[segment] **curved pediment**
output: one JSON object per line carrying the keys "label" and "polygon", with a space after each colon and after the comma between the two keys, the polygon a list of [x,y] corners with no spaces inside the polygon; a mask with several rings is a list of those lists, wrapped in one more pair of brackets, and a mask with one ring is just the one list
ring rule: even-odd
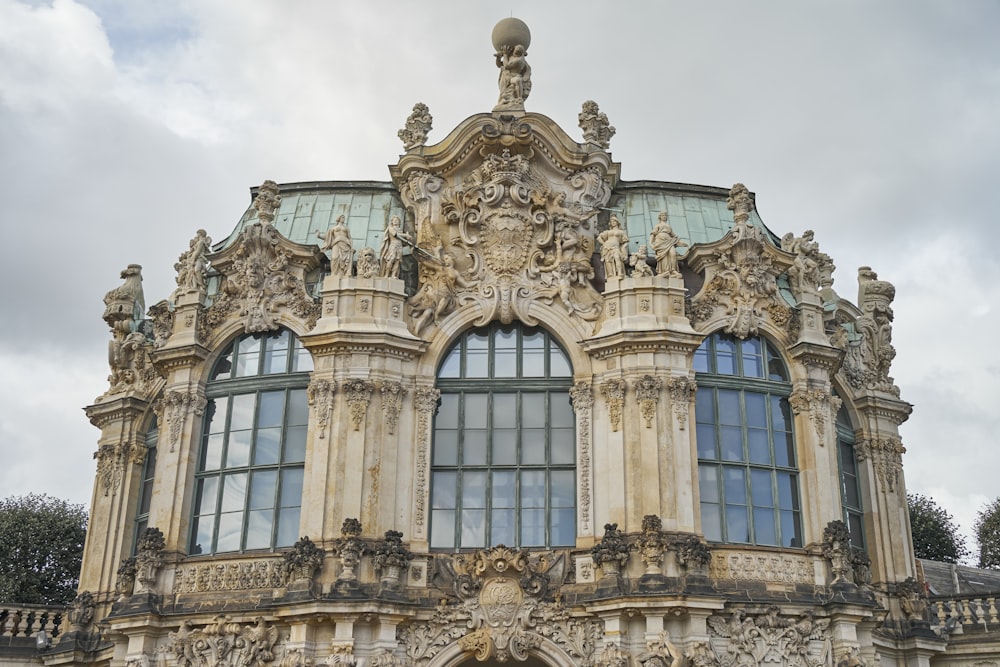
{"label": "curved pediment", "polygon": [[532,303],[559,304],[571,317],[594,323],[602,314],[603,298],[592,285],[597,213],[607,204],[618,178],[619,166],[598,143],[578,144],[548,117],[532,113],[495,113],[470,116],[437,145],[413,147],[390,170],[416,230],[414,252],[420,264],[420,290],[409,299],[408,312],[414,333],[419,334],[461,306],[478,309],[477,325],[497,319],[507,323],[517,319],[530,325],[538,322],[531,312]]}

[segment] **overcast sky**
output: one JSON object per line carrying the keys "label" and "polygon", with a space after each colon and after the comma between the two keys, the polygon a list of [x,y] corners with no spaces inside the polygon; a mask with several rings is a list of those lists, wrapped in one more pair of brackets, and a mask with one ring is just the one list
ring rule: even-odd
{"label": "overcast sky", "polygon": [[282,182],[314,180],[385,180],[403,148],[396,134],[416,101],[427,103],[435,120],[429,143],[436,143],[466,116],[492,109],[498,90],[489,34],[497,20],[513,14],[529,23],[533,88],[526,109],[548,115],[578,139],[577,117],[583,100],[595,99],[618,131],[610,147],[625,180],[665,180],[728,187],[740,180],[756,193],[760,217],[777,233],[810,229],[838,266],[834,288],[855,302],[857,266],[868,265],[896,286],[893,375],[914,412],[902,431],[907,487],[936,498],[969,531],[978,506],[1000,494],[1000,345],[992,341],[1000,330],[1000,220],[996,214],[1000,156],[1000,4],[993,0],[786,2],[441,2],[221,0],[64,0],[30,2],[0,0],[0,273],[4,326],[0,327],[0,496],[40,491],[86,504],[90,502],[98,434],[80,410],[106,389],[108,328],[101,319],[103,294],[121,283],[117,274],[129,263],[142,264],[147,305],[167,297],[174,286],[173,264],[198,227],[224,239],[249,204],[249,189],[267,178]]}

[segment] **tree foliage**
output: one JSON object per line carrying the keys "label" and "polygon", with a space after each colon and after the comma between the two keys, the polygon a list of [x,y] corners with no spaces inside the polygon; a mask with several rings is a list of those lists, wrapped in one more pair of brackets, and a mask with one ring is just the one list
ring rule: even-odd
{"label": "tree foliage", "polygon": [[1000,569],[1000,497],[980,508],[974,524],[974,531],[979,547],[979,560],[978,564],[979,568]]}
{"label": "tree foliage", "polygon": [[969,555],[969,550],[951,514],[942,508],[931,498],[915,493],[907,493],[907,500],[915,557],[952,563],[956,563]]}
{"label": "tree foliage", "polygon": [[83,506],[42,494],[31,494],[23,496],[13,496],[0,501],[0,603],[69,604],[76,595],[87,523],[87,514]]}

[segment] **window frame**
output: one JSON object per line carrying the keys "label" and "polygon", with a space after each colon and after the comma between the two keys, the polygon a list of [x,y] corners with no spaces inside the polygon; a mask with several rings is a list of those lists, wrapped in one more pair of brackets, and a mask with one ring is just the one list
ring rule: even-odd
{"label": "window frame", "polygon": [[[857,440],[846,405],[842,404],[835,418],[835,427],[840,494],[844,523],[849,527],[851,546],[866,550],[865,521],[865,507],[861,469],[857,456]],[[853,485],[858,504],[851,504],[849,487]],[[851,459],[845,462],[845,453],[849,451]],[[849,470],[853,467],[853,473]]]}
{"label": "window frame", "polygon": [[[801,488],[793,414],[788,399],[792,389],[787,364],[773,344],[763,336],[741,340],[716,331],[704,338],[693,358],[697,385],[695,431],[699,484],[699,508],[703,532],[708,540],[721,543],[798,548],[803,547]],[[710,404],[713,413],[707,417],[698,407]],[[725,354],[718,353],[725,341]]]}
{"label": "window frame", "polygon": [[[295,334],[288,329],[237,336],[220,355],[213,365],[206,388],[207,403],[199,433],[188,551],[192,555],[269,551],[290,546],[297,540],[301,515],[309,416],[307,389],[313,368],[312,357]],[[238,544],[221,543],[223,522],[238,519],[239,531],[233,531],[236,525],[229,526],[232,535],[238,535]],[[252,524],[264,520],[269,522],[269,535],[255,531]],[[235,415],[240,419],[244,428],[233,428]],[[261,504],[261,489],[270,502]],[[256,353],[253,344],[246,341],[257,341]],[[272,423],[279,409],[278,422]],[[282,339],[288,343],[278,348]],[[252,370],[245,361],[255,364]],[[240,433],[238,442],[232,437]]]}
{"label": "window frame", "polygon": [[[573,385],[572,366],[568,355],[551,333],[541,327],[493,324],[464,331],[443,356],[436,375],[436,386],[441,392],[441,403],[435,415],[431,451],[429,545],[432,551],[458,551],[478,549],[501,542],[511,547],[552,548],[576,545],[577,479],[575,416],[568,395]],[[527,536],[525,519],[532,512],[544,522],[542,544]],[[538,473],[543,477],[542,506],[525,504],[526,495]],[[463,511],[469,519],[482,512],[480,532],[471,534],[463,530]],[[541,461],[532,461],[528,447],[541,435],[544,452]],[[497,424],[498,409],[510,409],[512,401],[515,414],[513,422]],[[469,494],[468,480],[474,477],[484,482],[481,495]],[[528,403],[540,395],[545,403],[540,413]],[[514,337],[514,346],[498,346],[501,335]],[[498,441],[498,435],[513,443],[513,451]],[[556,529],[569,524],[569,534],[556,535]],[[500,366],[504,359],[515,362],[513,370]],[[535,413],[526,423],[526,403]],[[505,529],[500,512],[507,512],[509,520]],[[541,336],[541,345],[526,345]],[[534,364],[525,363],[529,356],[535,356]],[[451,444],[443,450],[446,434]],[[473,417],[485,409],[484,418]],[[443,486],[451,478],[453,486]],[[467,506],[466,501],[483,506]],[[496,539],[500,531],[506,539]],[[477,436],[471,445],[470,434]]]}
{"label": "window frame", "polygon": [[132,540],[132,555],[136,555],[139,541],[148,527],[154,480],[159,436],[158,421],[154,416],[144,438],[144,442],[146,449],[143,462],[136,504],[136,514],[134,520],[134,532]]}

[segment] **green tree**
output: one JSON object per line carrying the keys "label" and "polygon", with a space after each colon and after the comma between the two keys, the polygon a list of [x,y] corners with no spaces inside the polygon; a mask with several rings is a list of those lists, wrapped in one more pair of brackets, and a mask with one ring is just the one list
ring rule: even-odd
{"label": "green tree", "polygon": [[979,561],[978,566],[981,568],[1000,569],[1000,497],[980,508],[974,524],[974,531],[979,547]]}
{"label": "green tree", "polygon": [[31,494],[23,496],[13,496],[0,501],[0,603],[69,604],[76,595],[87,523],[87,513],[82,505],[77,505],[47,495]]}
{"label": "green tree", "polygon": [[907,500],[915,557],[945,562],[956,563],[969,555],[964,536],[960,534],[952,516],[932,499],[917,493],[907,493]]}

